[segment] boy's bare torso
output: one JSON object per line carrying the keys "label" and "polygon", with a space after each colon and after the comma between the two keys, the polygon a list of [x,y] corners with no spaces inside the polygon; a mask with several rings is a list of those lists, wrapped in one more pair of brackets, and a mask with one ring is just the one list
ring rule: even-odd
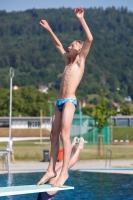
{"label": "boy's bare torso", "polygon": [[59,99],[64,98],[76,98],[75,93],[78,86],[82,78],[84,71],[84,63],[82,67],[77,64],[77,62],[73,62],[75,63],[69,64],[67,65],[64,70],[62,80],[61,82],[59,95],[58,97]]}

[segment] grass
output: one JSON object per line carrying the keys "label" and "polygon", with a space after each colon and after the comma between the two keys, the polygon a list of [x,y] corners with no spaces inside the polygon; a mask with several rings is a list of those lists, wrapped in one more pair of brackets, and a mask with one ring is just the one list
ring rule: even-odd
{"label": "grass", "polygon": [[[14,142],[14,151],[15,159],[18,160],[23,160],[27,161],[29,160],[42,161],[43,159],[43,151],[44,149],[48,149],[50,152],[50,144],[44,144],[40,145],[40,144],[35,144],[35,142],[38,142],[39,143],[39,141],[23,141],[21,142]],[[2,142],[0,146],[0,150],[4,150],[6,146],[6,143],[4,142]]]}
{"label": "grass", "polygon": [[[44,149],[48,149],[50,153],[50,144],[45,144],[41,145],[39,144],[35,144],[35,141],[24,141],[22,142],[14,142],[14,148],[15,158],[16,160],[25,161],[33,160],[36,161],[42,161],[43,159],[43,151]],[[107,150],[111,150],[112,152],[112,159],[133,159],[133,145],[104,145],[104,155],[101,159],[105,159]],[[81,152],[80,156],[80,160],[87,160],[100,159],[97,157],[97,146],[95,145],[86,145],[82,151]],[[6,144],[4,141],[0,146],[0,150],[6,149],[5,148]]]}
{"label": "grass", "polygon": [[128,136],[128,140],[131,142],[133,142],[133,127],[114,127],[113,130],[113,140],[127,140],[127,138]]}
{"label": "grass", "polygon": [[[38,161],[42,161],[43,159],[43,150],[47,148],[50,152],[50,142],[49,140],[45,140],[45,142],[49,142],[49,144],[45,144],[41,145],[38,143],[39,144],[34,143],[40,141],[20,141],[14,142],[14,151],[16,160],[23,160],[27,161],[31,160]],[[112,159],[133,159],[133,145],[104,145],[104,155],[101,159],[105,159],[107,150],[111,150],[112,152]],[[133,127],[114,127],[113,130],[113,140],[117,139],[118,140],[126,140],[128,134],[128,138],[132,143],[133,141]],[[97,146],[95,145],[86,145],[82,151],[80,155],[80,160],[84,160],[99,159],[97,156]],[[13,129],[12,132],[15,137],[38,136],[40,136],[40,130],[38,129]],[[6,128],[2,128],[4,129],[0,129],[0,137],[4,136],[8,136],[8,129]],[[4,142],[0,143],[0,150],[4,150],[6,148],[6,144],[7,143]],[[43,136],[49,136],[49,131],[43,129]]]}
{"label": "grass", "polygon": [[[106,151],[109,150],[113,151],[112,152],[112,159],[133,159],[133,146],[131,145],[104,145],[103,149],[104,154],[102,158],[103,159],[105,159],[106,155]],[[88,145],[90,146],[85,146],[85,147],[82,151],[80,157],[81,160],[88,160],[95,159],[99,159],[97,155],[97,146],[95,145]]]}

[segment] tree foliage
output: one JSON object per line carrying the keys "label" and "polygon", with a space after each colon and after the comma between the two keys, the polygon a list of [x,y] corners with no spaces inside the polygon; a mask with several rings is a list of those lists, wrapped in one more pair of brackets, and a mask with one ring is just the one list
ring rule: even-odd
{"label": "tree foliage", "polygon": [[[9,87],[8,72],[10,67],[14,67],[15,71],[14,84],[21,86],[29,86],[29,85],[38,87],[39,83],[45,85],[54,89],[59,90],[61,77],[64,67],[64,62],[63,60],[53,46],[52,40],[48,34],[43,28],[39,26],[39,21],[42,19],[46,19],[63,44],[66,49],[73,40],[78,39],[85,40],[84,33],[78,21],[74,15],[73,10],[69,8],[61,8],[59,9],[34,9],[21,12],[12,12],[8,13],[4,11],[0,11],[0,86],[5,88]],[[114,7],[105,9],[100,8],[98,9],[95,8],[85,9],[85,17],[86,21],[89,26],[94,38],[94,39],[88,58],[87,56],[85,73],[77,92],[77,96],[85,100],[88,94],[96,94],[102,88],[110,98],[114,99],[116,96],[119,97],[116,93],[116,87],[120,88],[119,94],[123,97],[129,95],[133,96],[131,85],[133,85],[133,61],[132,57],[133,53],[133,13],[128,11],[126,8],[116,9]]]}
{"label": "tree foliage", "polygon": [[108,119],[112,116],[116,115],[116,111],[111,108],[112,109],[108,109],[107,107],[107,103],[105,99],[105,96],[102,90],[101,90],[99,94],[100,100],[98,104],[94,107],[87,106],[83,108],[82,109],[83,113],[89,116],[93,119],[94,119],[94,126],[93,124],[89,124],[97,128],[100,134],[102,133],[102,129],[106,126],[110,124],[109,123]]}
{"label": "tree foliage", "polygon": [[120,113],[123,115],[133,115],[133,106],[130,104],[126,104],[121,108]]}
{"label": "tree foliage", "polygon": [[[40,110],[42,110],[43,117],[44,116],[49,116],[50,112],[50,105],[48,102],[49,99],[51,99],[51,94],[48,94],[42,93],[37,89],[34,87],[25,87],[27,86],[23,87],[18,90],[14,90],[12,96],[12,116],[40,116]],[[10,93],[9,89],[6,89],[0,88],[0,116],[9,116],[9,107],[10,97]]]}

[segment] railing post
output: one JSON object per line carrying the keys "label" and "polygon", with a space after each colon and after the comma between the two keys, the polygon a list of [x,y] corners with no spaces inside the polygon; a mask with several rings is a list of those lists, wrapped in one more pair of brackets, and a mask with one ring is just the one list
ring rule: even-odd
{"label": "railing post", "polygon": [[109,152],[110,154],[110,160],[109,167],[111,167],[112,154],[112,151],[111,150],[107,150],[106,153],[105,168],[106,166],[107,168],[108,155]]}

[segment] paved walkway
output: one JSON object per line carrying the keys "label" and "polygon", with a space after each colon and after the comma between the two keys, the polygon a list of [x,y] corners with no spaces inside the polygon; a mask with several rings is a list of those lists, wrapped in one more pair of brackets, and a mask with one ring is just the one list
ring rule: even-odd
{"label": "paved walkway", "polygon": [[[106,168],[105,165],[105,160],[91,160],[89,161],[79,161],[70,169],[75,170],[76,170],[92,172],[96,172],[113,173],[120,173],[129,174],[133,174],[133,160],[112,160],[111,165],[111,167],[109,167],[109,162]],[[22,173],[39,172],[45,172],[48,166],[48,162],[40,162],[34,161],[28,162],[24,161],[26,162],[16,162],[15,164],[11,163],[10,168],[12,173]],[[0,174],[7,173],[7,171],[2,171],[1,169]]]}

